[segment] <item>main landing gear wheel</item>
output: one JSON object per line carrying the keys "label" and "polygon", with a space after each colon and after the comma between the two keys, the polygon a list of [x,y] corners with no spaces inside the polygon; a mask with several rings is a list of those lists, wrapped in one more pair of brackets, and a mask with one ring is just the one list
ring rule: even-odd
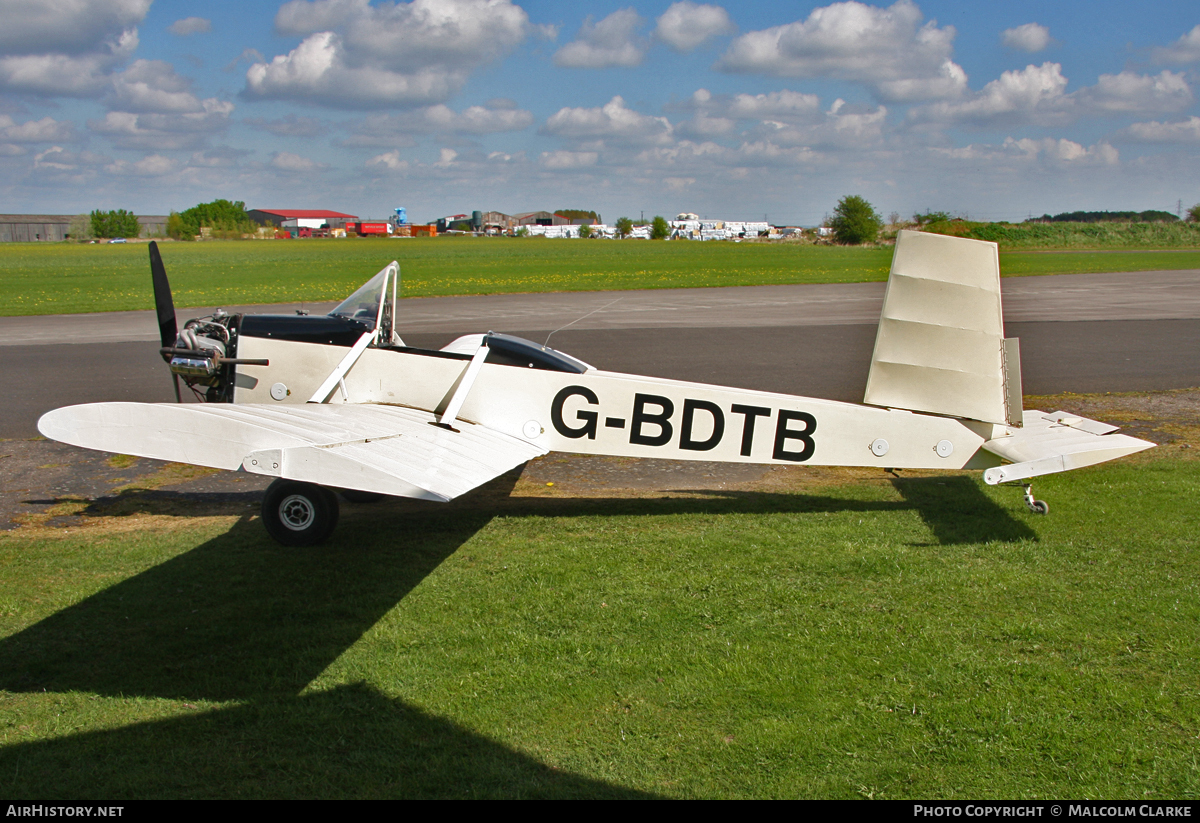
{"label": "main landing gear wheel", "polygon": [[262,503],[262,517],[265,528],[273,539],[286,546],[300,547],[319,544],[329,537],[337,523],[339,514],[339,505],[335,494],[326,488],[313,484],[280,478],[274,481],[267,489]]}
{"label": "main landing gear wheel", "polygon": [[1048,513],[1049,508],[1047,502],[1034,499],[1032,492],[1032,486],[1028,484],[1024,486],[1024,501],[1027,507],[1032,513],[1044,515]]}

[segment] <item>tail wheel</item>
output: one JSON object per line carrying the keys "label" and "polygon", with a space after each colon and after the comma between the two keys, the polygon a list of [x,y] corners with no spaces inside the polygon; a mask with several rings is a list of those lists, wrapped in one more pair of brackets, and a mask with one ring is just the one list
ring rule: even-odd
{"label": "tail wheel", "polygon": [[328,489],[314,484],[277,478],[268,488],[264,496],[262,507],[263,524],[272,538],[283,545],[299,547],[319,544],[329,537],[338,521],[339,507],[336,495]]}

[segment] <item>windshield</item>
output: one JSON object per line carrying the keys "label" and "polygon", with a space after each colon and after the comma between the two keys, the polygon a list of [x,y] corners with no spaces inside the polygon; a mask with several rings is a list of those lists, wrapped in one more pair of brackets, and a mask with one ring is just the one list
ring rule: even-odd
{"label": "windshield", "polygon": [[345,317],[360,321],[374,329],[378,317],[380,300],[387,278],[387,268],[377,274],[328,314]]}
{"label": "windshield", "polygon": [[[369,329],[374,331],[378,322],[378,341],[382,344],[402,344],[394,329],[395,308],[394,303],[398,287],[399,273],[397,263],[393,261],[328,314],[351,319],[364,324]],[[383,310],[380,314],[380,302],[383,298]]]}

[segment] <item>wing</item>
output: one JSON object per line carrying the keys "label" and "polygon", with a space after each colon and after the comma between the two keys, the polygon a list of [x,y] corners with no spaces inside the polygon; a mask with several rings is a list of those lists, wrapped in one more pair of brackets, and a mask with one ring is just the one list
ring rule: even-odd
{"label": "wing", "polygon": [[1154,443],[1125,435],[1113,434],[1117,427],[1062,412],[1048,413],[1026,409],[1023,413],[1023,428],[1009,430],[1009,435],[985,442],[981,448],[1013,464],[985,470],[985,483],[994,484],[1080,468],[1125,456],[1153,447]]}
{"label": "wing", "polygon": [[86,448],[311,482],[329,486],[441,501],[447,501],[543,453],[548,450],[529,442],[479,425],[456,421],[457,431],[439,427],[432,413],[402,407],[373,405],[251,405],[102,403],[68,407],[49,412],[38,421],[39,432],[52,439]]}

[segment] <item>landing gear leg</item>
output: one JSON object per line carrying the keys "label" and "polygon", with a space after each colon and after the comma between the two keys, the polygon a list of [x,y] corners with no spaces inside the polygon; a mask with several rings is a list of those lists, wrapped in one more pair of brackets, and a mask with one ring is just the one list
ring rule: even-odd
{"label": "landing gear leg", "polygon": [[1031,512],[1044,515],[1048,513],[1049,508],[1047,502],[1034,499],[1031,484],[1024,484],[1024,502]]}

